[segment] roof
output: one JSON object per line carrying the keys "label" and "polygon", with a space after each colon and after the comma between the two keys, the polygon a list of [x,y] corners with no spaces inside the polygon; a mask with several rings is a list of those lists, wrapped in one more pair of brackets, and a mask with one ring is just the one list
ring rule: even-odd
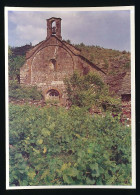
{"label": "roof", "polygon": [[131,94],[131,72],[127,72],[122,81],[120,92],[121,95],[126,94]]}
{"label": "roof", "polygon": [[[49,38],[41,42],[33,47],[26,55],[26,59],[30,58],[38,49],[42,47],[44,43],[50,39],[52,37],[54,37],[63,44],[64,44],[66,48],[74,54],[74,55],[79,57],[87,63],[98,71],[103,72],[101,73],[107,74],[97,66],[90,61],[86,58],[83,56],[79,54],[77,54],[73,51],[72,50],[70,47],[73,47],[74,48],[79,51],[79,49],[78,49],[71,44],[68,43],[64,41],[61,41],[57,36],[53,35],[52,34]],[[68,48],[68,45],[71,46],[69,47]]]}

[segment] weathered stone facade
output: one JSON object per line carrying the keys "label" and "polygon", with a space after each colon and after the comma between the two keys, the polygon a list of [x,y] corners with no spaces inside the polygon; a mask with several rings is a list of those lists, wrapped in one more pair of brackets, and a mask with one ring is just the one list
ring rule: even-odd
{"label": "weathered stone facade", "polygon": [[84,74],[90,71],[97,72],[104,77],[105,73],[99,68],[87,59],[80,55],[80,50],[77,49],[72,45],[62,40],[61,33],[61,18],[54,18],[54,17],[47,20],[47,35],[46,39],[35,46],[30,50],[26,54],[26,61],[20,70],[20,83],[23,85],[31,85],[31,86],[35,85],[42,90],[42,93],[45,99],[55,99],[59,100],[61,104],[66,105],[67,96],[64,83],[64,79],[70,77],[74,71],[78,71],[80,74]]}
{"label": "weathered stone facade", "polygon": [[[80,51],[72,45],[67,42],[62,40],[61,31],[61,18],[55,18],[53,17],[47,20],[47,35],[46,39],[33,47],[26,53],[26,60],[25,64],[21,67],[20,72],[20,85],[32,86],[36,85],[42,92],[45,100],[57,100],[62,105],[67,105],[67,98],[66,89],[64,83],[64,79],[69,77],[76,71],[82,74],[86,74],[90,71],[94,72],[98,72],[106,83],[110,86],[110,91],[113,91],[121,97],[122,97],[122,110],[123,114],[122,118],[131,121],[131,79],[130,70],[126,73],[119,73],[115,75],[106,75],[105,72],[90,61],[81,55]],[[114,61],[113,62],[114,66],[117,70],[121,62],[116,65]]]}

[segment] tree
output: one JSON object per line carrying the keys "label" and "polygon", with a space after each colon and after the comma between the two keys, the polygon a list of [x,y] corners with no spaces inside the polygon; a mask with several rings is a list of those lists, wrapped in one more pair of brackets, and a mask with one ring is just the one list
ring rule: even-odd
{"label": "tree", "polygon": [[25,60],[25,56],[19,56],[19,55],[15,57],[14,57],[10,46],[9,45],[8,52],[8,59],[9,75],[10,79],[15,80],[17,80],[19,83],[20,79],[20,67],[24,64]]}
{"label": "tree", "polygon": [[71,40],[67,39],[69,40],[66,40],[67,43],[71,44]]}
{"label": "tree", "polygon": [[71,105],[79,106],[80,107],[84,107],[89,110],[90,108],[97,107],[102,109],[105,111],[109,110],[110,111],[116,112],[120,112],[120,100],[117,98],[110,95],[108,87],[102,80],[98,74],[92,73],[90,72],[89,74],[81,76],[77,73],[75,72],[71,77],[70,79],[65,79],[66,88],[68,96],[68,99],[71,103]]}

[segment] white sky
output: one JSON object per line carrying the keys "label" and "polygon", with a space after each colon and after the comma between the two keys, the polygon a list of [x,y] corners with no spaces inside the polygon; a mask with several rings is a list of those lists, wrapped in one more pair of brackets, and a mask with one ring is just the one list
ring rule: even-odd
{"label": "white sky", "polygon": [[97,45],[105,48],[109,48],[119,50],[123,50],[130,51],[130,11],[124,10],[119,10],[115,11],[41,11],[43,12],[37,11],[8,11],[8,42],[10,46],[20,46],[31,43],[34,45],[41,41],[46,39],[47,33],[47,26],[46,19],[53,17],[58,17],[62,18],[62,39],[70,39],[71,43],[78,44],[82,42],[86,45]]}

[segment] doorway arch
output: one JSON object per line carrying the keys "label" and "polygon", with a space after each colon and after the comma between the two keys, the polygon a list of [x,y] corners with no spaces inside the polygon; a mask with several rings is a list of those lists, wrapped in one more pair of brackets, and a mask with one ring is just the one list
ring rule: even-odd
{"label": "doorway arch", "polygon": [[47,91],[46,96],[46,100],[50,100],[59,101],[60,99],[60,93],[55,89],[49,89],[51,90]]}

